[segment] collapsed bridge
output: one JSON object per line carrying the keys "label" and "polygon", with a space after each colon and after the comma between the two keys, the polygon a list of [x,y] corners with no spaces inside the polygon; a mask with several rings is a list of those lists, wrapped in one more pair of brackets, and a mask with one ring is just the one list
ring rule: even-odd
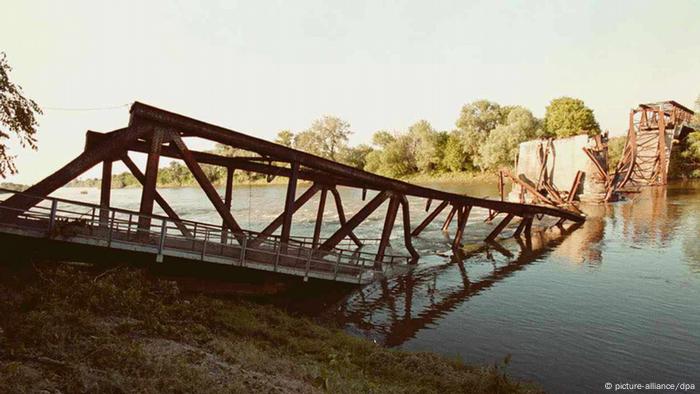
{"label": "collapsed bridge", "polygon": [[[169,256],[300,276],[354,283],[367,283],[382,277],[402,272],[402,268],[415,264],[419,256],[412,244],[412,237],[416,237],[446,209],[450,207],[443,226],[446,231],[455,216],[458,221],[451,246],[458,250],[472,207],[488,209],[490,220],[505,214],[484,241],[494,241],[515,218],[520,220],[512,235],[529,239],[534,221],[547,216],[555,218],[559,225],[565,221],[582,222],[584,215],[559,208],[479,198],[437,190],[384,177],[245,134],[136,102],[131,106],[129,126],[107,133],[88,131],[84,152],[57,171],[23,192],[14,193],[0,203],[0,233],[39,238],[154,254],[158,262]],[[259,233],[243,229],[231,212],[233,182],[236,169],[288,179],[283,212]],[[184,162],[223,221],[219,224],[195,222],[181,219],[156,189],[160,157],[174,158]],[[122,161],[143,186],[138,212],[113,208],[110,203],[112,166],[113,161]],[[99,205],[48,197],[51,193],[102,162],[102,179]],[[386,202],[387,209],[376,252],[371,254],[360,250],[367,241],[356,237],[353,231]],[[296,237],[291,234],[294,213],[318,193],[320,198],[313,238]],[[191,150],[184,141],[190,138],[199,138],[257,154],[257,157],[231,157]],[[346,219],[337,186],[363,189],[363,200],[368,189],[378,192],[358,211]],[[328,193],[332,195],[338,211],[340,227],[327,238],[320,238],[325,204]],[[389,240],[400,208],[403,220],[404,245],[410,257],[387,254]],[[411,226],[408,196],[426,199],[426,213],[434,200],[438,205],[415,227]],[[223,199],[206,176],[200,164],[224,167],[227,171],[225,194]],[[129,152],[147,153],[146,167],[143,173],[129,156]],[[297,185],[300,180],[312,182],[312,186],[297,198]],[[159,205],[167,216],[153,215],[154,203]]]}
{"label": "collapsed bridge", "polygon": [[694,112],[675,101],[670,101],[642,104],[630,111],[627,138],[623,151],[622,157],[610,181],[610,191],[622,190],[629,187],[666,185],[668,173],[674,142],[683,140],[693,129],[690,125]]}

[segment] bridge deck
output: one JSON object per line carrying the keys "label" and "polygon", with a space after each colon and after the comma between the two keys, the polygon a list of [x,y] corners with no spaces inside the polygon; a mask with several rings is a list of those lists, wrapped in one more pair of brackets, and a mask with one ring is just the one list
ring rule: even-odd
{"label": "bridge deck", "polygon": [[[14,215],[0,215],[0,233],[13,234],[26,237],[50,239],[72,243],[99,247],[153,254],[156,261],[163,261],[163,257],[168,256],[194,261],[235,266],[296,276],[349,283],[363,284],[408,271],[409,257],[386,255],[383,261],[375,262],[375,255],[356,250],[335,248],[330,251],[322,251],[312,248],[311,239],[304,237],[291,239],[286,243],[280,242],[279,236],[272,236],[256,243],[259,233],[244,230],[235,234],[219,226],[200,222],[182,220],[176,223],[169,218],[156,215],[148,215],[151,219],[150,228],[139,227],[139,219],[141,215],[137,212],[114,208],[101,208],[97,205],[64,199],[47,197],[39,204],[25,211],[19,211]],[[182,226],[186,227],[191,236],[183,236]],[[0,206],[0,211],[12,209]],[[376,240],[364,240],[365,244]],[[345,244],[350,245],[352,241],[346,240]]]}
{"label": "bridge deck", "polygon": [[[580,213],[551,206],[516,203],[447,192],[388,178],[308,153],[141,103],[133,103],[128,126],[108,133],[88,132],[85,149],[80,155],[22,193],[15,193],[0,203],[0,225],[3,229],[37,237],[61,237],[70,242],[94,243],[107,248],[126,248],[156,254],[159,260],[171,255],[212,262],[243,265],[296,275],[364,283],[398,270],[406,263],[416,264],[420,256],[411,242],[446,209],[448,213],[442,228],[447,231],[454,218],[457,224],[451,248],[459,250],[472,208],[488,209],[490,221],[501,213],[505,215],[484,240],[493,242],[513,219],[521,221],[513,235],[530,238],[533,220],[548,216],[563,221],[582,222],[586,217]],[[235,171],[259,174],[270,180],[276,177],[287,178],[284,210],[259,233],[244,230],[231,212]],[[157,190],[160,157],[166,157],[182,161],[221,219],[220,225],[183,221]],[[75,208],[77,201],[45,200],[47,196],[99,163],[102,165],[99,206],[82,204],[79,209],[90,210],[89,221],[69,209],[52,210],[51,203]],[[135,212],[110,209],[113,162],[122,162],[142,187],[139,210]],[[343,243],[350,241],[359,248],[366,244],[356,236],[355,230],[383,205],[387,206],[376,251],[372,254],[356,250],[343,250]],[[309,239],[293,238],[291,232],[295,212],[310,201],[316,194],[320,195],[313,236]],[[361,190],[364,202],[367,190],[378,192],[350,217],[345,217],[339,186]],[[399,215],[403,231],[403,245],[411,259],[387,255],[392,233]],[[326,200],[329,196],[336,207],[339,225],[327,239],[321,240]],[[413,229],[408,196],[424,199],[427,213],[434,200],[438,205]],[[186,141],[194,138],[232,148],[234,153],[196,151],[189,148]],[[213,166],[225,174],[225,193],[221,197],[202,165]],[[147,154],[144,171],[129,156],[130,151]],[[311,181],[312,186],[297,197],[297,185],[300,180]],[[156,202],[168,217],[151,216]],[[35,206],[43,201],[43,209]]]}

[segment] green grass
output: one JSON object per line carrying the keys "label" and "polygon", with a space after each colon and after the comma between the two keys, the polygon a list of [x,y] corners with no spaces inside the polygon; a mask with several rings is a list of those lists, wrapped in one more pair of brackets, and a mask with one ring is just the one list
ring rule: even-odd
{"label": "green grass", "polygon": [[407,176],[401,179],[410,183],[463,183],[486,182],[491,182],[496,183],[498,178],[497,172],[491,172],[466,171],[462,172],[456,172],[434,173],[427,174],[425,173],[419,173]]}
{"label": "green grass", "polygon": [[175,283],[152,278],[140,270],[121,268],[105,271],[57,263],[44,263],[18,269],[0,265],[0,392],[34,392],[42,390],[66,392],[306,392],[373,393],[538,392],[537,388],[510,380],[499,367],[475,367],[430,353],[415,353],[385,349],[371,342],[350,336],[339,330],[323,326],[304,318],[294,317],[274,307],[237,300],[221,300],[201,296],[189,297],[181,295]]}

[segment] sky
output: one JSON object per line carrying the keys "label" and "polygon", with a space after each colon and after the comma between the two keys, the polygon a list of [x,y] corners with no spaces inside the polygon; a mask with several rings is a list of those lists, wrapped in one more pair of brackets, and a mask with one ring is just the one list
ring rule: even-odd
{"label": "sky", "polygon": [[[270,140],[283,128],[301,132],[322,115],[337,115],[352,124],[351,144],[367,143],[376,130],[404,130],[419,119],[427,119],[437,130],[453,130],[462,105],[483,98],[507,105],[523,105],[541,118],[553,97],[570,96],[580,98],[593,110],[602,128],[614,135],[624,134],[629,109],[640,103],[673,99],[691,108],[700,93],[700,1],[292,1],[16,1],[0,0],[0,51],[4,51],[13,70],[9,77],[43,108],[38,135],[39,151],[22,150],[10,143],[20,172],[5,181],[33,184],[82,152],[85,130],[110,131],[128,125],[128,103],[139,101]],[[84,175],[99,177],[99,166]]]}

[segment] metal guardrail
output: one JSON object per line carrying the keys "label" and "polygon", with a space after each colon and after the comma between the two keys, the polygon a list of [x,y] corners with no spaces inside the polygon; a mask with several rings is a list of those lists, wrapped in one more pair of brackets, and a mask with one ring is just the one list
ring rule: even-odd
{"label": "metal guardrail", "polygon": [[324,251],[312,248],[312,237],[295,237],[286,243],[281,242],[279,236],[273,235],[258,239],[252,247],[248,245],[261,234],[245,230],[233,232],[220,225],[186,220],[175,221],[161,215],[142,215],[137,212],[118,208],[104,208],[94,204],[52,197],[39,197],[0,188],[0,192],[26,195],[37,199],[37,204],[25,211],[0,206],[0,225],[33,231],[46,237],[66,240],[81,239],[89,243],[101,243],[108,247],[147,251],[156,254],[158,261],[162,260],[162,255],[173,255],[205,261],[218,260],[222,263],[273,271],[308,277],[322,277],[327,279],[349,281],[348,277],[357,278],[358,284],[368,280],[365,276],[380,276],[399,265],[408,264],[410,257],[386,255],[382,261],[376,262],[374,254],[361,251],[341,248]]}

